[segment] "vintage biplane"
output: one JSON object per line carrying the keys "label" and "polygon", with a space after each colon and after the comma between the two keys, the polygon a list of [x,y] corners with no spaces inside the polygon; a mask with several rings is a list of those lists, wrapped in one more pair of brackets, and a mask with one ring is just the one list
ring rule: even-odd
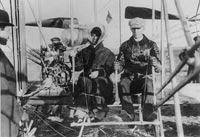
{"label": "vintage biplane", "polygon": [[[94,22],[88,25],[80,24],[78,18],[74,18],[74,4],[73,0],[70,0],[69,6],[71,18],[58,17],[41,20],[41,18],[37,19],[30,2],[27,0],[27,3],[30,8],[35,20],[34,22],[25,22],[25,12],[24,14],[25,1],[21,0],[10,1],[10,13],[13,23],[17,26],[12,31],[12,44],[17,46],[13,47],[14,63],[15,69],[17,73],[17,95],[20,101],[21,106],[30,114],[30,118],[33,117],[39,119],[48,126],[59,136],[68,136],[69,132],[73,132],[70,136],[83,136],[84,127],[112,125],[136,125],[141,126],[148,125],[152,125],[152,136],[146,133],[138,132],[137,136],[147,136],[164,137],[161,112],[159,108],[172,97],[174,96],[174,102],[176,113],[177,129],[178,137],[183,137],[184,135],[181,120],[180,108],[177,94],[176,93],[189,82],[190,82],[192,78],[200,72],[200,66],[196,65],[194,72],[178,84],[174,79],[186,63],[189,57],[193,56],[194,51],[199,47],[200,43],[193,44],[189,30],[188,23],[183,13],[179,0],[174,0],[179,16],[168,14],[168,12],[166,0],[161,0],[161,11],[155,10],[152,3],[152,8],[142,7],[137,7],[134,5],[128,5],[123,10],[121,5],[122,0],[119,0],[119,22],[124,19],[121,15],[121,10],[125,11],[125,19],[130,19],[136,17],[141,17],[148,20],[152,20],[152,28],[155,28],[155,20],[159,20],[165,24],[166,39],[169,56],[170,76],[165,82],[165,65],[162,66],[162,86],[157,90],[155,86],[156,76],[153,71],[154,87],[154,106],[158,116],[157,120],[152,122],[147,121],[143,121],[141,103],[132,104],[138,108],[138,121],[130,121],[126,122],[120,121],[109,121],[91,122],[89,117],[88,112],[74,105],[74,99],[73,95],[74,91],[74,86],[78,76],[82,72],[75,72],[75,56],[73,55],[74,51],[78,52],[87,47],[87,45],[91,29],[95,26],[101,27],[104,33],[102,41],[106,38],[107,34],[106,29],[107,29],[104,25],[97,23],[97,0],[94,0]],[[174,56],[172,53],[172,47],[170,43],[169,26],[169,20],[173,20],[180,21],[188,44],[190,49],[186,51],[187,57],[175,67],[174,60]],[[62,109],[62,105],[67,106],[67,112],[65,114],[72,118],[72,113],[79,112],[83,112],[82,121],[71,123],[71,127],[67,127],[60,121],[55,123],[62,126],[67,132],[59,132],[47,122],[48,118],[52,113],[56,113],[60,109]],[[56,51],[51,49],[51,46],[47,44],[45,36],[43,33],[43,27],[48,28],[58,28],[63,30],[60,37],[61,42]],[[40,42],[39,51],[27,45],[25,34],[27,26],[37,27],[39,31]],[[31,137],[41,129],[36,130],[38,121],[34,119],[34,121],[27,122],[24,127],[22,136]],[[41,77],[40,81],[29,81],[29,76],[27,71],[31,67],[26,62],[30,63],[30,61],[39,67]],[[109,108],[120,108],[120,102],[118,92],[118,83],[119,75],[116,69],[113,83],[114,87],[113,92],[115,100],[115,104],[109,104]],[[160,97],[160,95],[167,85],[172,82],[172,88],[167,95]],[[165,62],[163,40],[162,40],[164,36],[161,36],[161,43],[162,62]],[[119,29],[120,35],[119,46],[121,43],[121,30],[123,26],[119,23]],[[133,136],[136,136],[136,129],[132,129]],[[77,128],[73,127],[80,127],[80,132],[77,132]],[[194,21],[194,17],[188,20]],[[42,109],[42,113],[38,111],[38,109]],[[41,4],[37,7],[41,8]],[[34,75],[35,71],[31,74]],[[197,61],[199,59],[195,57]],[[103,130],[100,127],[99,130]]]}

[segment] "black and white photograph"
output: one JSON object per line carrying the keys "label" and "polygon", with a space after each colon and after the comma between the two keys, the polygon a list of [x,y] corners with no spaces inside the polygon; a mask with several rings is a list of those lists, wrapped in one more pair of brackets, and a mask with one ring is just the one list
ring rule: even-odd
{"label": "black and white photograph", "polygon": [[0,131],[1,137],[200,137],[200,8],[200,0],[0,0],[0,75],[1,107]]}

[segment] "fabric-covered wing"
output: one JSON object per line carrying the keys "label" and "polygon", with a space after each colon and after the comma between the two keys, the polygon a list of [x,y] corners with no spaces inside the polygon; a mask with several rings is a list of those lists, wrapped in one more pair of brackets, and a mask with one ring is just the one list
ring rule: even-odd
{"label": "fabric-covered wing", "polygon": [[[143,18],[146,19],[152,19],[152,9],[143,7],[134,7],[128,6],[127,8],[126,6],[125,13],[125,18],[127,19],[131,19],[137,17]],[[160,19],[161,17],[161,12],[157,10],[155,10],[155,19]],[[170,14],[168,14],[170,20],[179,20],[179,19],[176,15]]]}
{"label": "fabric-covered wing", "polygon": [[[69,28],[69,27],[71,23],[71,18],[63,18],[59,17],[57,18],[53,18],[42,20],[42,27],[46,27],[61,28]],[[38,26],[37,22],[29,22],[31,23],[26,23],[27,26]],[[74,18],[74,24],[79,24],[78,19],[76,18]]]}

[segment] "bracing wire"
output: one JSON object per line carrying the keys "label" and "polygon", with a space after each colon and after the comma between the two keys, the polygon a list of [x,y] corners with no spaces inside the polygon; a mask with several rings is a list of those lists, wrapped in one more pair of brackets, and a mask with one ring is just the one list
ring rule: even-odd
{"label": "bracing wire", "polygon": [[196,15],[197,16],[199,10],[200,4],[200,0],[199,0],[196,12],[195,16]]}
{"label": "bracing wire", "polygon": [[197,13],[197,14],[193,16],[190,18],[189,17],[190,20],[198,16],[199,14],[200,16],[200,13]]}
{"label": "bracing wire", "polygon": [[39,31],[41,35],[46,47],[48,48],[46,49],[49,49],[45,40],[45,38],[42,32],[38,22],[35,15],[33,8],[32,8],[29,0],[27,0],[29,7],[30,8],[34,18],[37,24],[37,26],[39,29]]}
{"label": "bracing wire", "polygon": [[102,11],[102,9],[105,9],[111,1],[112,0],[109,0],[104,6],[97,10],[99,11],[97,12]]}
{"label": "bracing wire", "polygon": [[53,127],[46,121],[40,116],[35,112],[32,110],[30,109],[26,109],[29,111],[33,113],[33,115],[34,113],[36,117],[37,116],[40,120],[44,122],[44,125],[45,123],[48,127],[49,125],[49,129],[50,128],[59,135],[63,137],[65,137],[65,135],[64,135],[58,131]]}
{"label": "bracing wire", "polygon": [[[13,58],[13,62],[14,66],[16,66],[15,57],[15,45],[14,36],[14,32],[13,27],[11,27],[11,31],[12,35],[11,33],[12,37],[12,46]],[[13,24],[13,13],[12,0],[10,0],[10,9],[11,21]]]}
{"label": "bracing wire", "polygon": [[[78,131],[74,129],[66,126],[65,125],[55,121],[50,121],[53,123],[55,123],[63,127],[64,128],[68,129],[72,131],[76,132]],[[34,109],[35,114],[40,115],[44,117],[46,117],[48,116],[44,114],[35,110]],[[32,111],[33,111],[33,110],[32,109]]]}
{"label": "bracing wire", "polygon": [[[195,16],[197,16],[199,10],[200,4],[200,0],[199,0],[196,12]],[[198,32],[197,24],[195,25],[196,27],[196,34],[198,34],[197,30]],[[196,21],[195,20],[195,22],[196,22]]]}
{"label": "bracing wire", "polygon": [[1,0],[0,1],[1,5],[3,9],[4,10],[5,10],[4,6]]}

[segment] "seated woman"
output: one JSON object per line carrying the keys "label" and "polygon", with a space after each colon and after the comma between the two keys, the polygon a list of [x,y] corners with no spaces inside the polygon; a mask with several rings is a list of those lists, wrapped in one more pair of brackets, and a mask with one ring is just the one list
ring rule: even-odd
{"label": "seated woman", "polygon": [[[112,94],[113,89],[113,85],[109,78],[110,74],[114,71],[114,63],[115,57],[113,53],[107,48],[103,45],[102,41],[103,41],[105,37],[105,31],[104,27],[94,27],[91,31],[91,37],[90,46],[84,49],[76,55],[75,62],[76,70],[80,70],[82,69],[84,70],[82,74],[81,74],[79,78],[76,86],[74,95],[76,100],[76,104],[77,106],[88,107],[90,113],[93,114],[95,109],[97,112],[101,111],[106,112],[108,111],[107,104],[113,103],[113,92]],[[103,117],[98,117],[99,120]]]}

